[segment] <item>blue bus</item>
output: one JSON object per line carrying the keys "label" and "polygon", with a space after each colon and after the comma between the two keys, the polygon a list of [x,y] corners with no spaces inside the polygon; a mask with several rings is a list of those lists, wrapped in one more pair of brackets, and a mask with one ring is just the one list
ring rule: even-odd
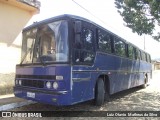
{"label": "blue bus", "polygon": [[43,103],[54,105],[71,105],[90,100],[94,100],[96,105],[101,106],[105,100],[108,101],[110,96],[111,95],[120,91],[139,86],[146,87],[152,75],[151,62],[151,58],[149,54],[115,34],[95,23],[87,19],[78,16],[70,15],[62,15],[39,22],[37,22],[23,30],[22,49],[21,62],[16,65],[16,70],[14,92],[15,96],[18,97]]}

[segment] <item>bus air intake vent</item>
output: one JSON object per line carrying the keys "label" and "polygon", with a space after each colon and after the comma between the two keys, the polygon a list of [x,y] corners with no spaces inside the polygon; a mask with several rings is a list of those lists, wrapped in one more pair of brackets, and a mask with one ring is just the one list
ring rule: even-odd
{"label": "bus air intake vent", "polygon": [[36,80],[22,80],[22,86],[33,87],[40,88],[44,88],[44,81]]}

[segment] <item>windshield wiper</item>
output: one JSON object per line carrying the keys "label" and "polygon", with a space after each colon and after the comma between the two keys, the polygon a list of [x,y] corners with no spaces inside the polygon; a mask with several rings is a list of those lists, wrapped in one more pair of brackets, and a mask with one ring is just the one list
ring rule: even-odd
{"label": "windshield wiper", "polygon": [[44,61],[43,60],[42,56],[39,56],[40,61],[44,67],[46,65]]}

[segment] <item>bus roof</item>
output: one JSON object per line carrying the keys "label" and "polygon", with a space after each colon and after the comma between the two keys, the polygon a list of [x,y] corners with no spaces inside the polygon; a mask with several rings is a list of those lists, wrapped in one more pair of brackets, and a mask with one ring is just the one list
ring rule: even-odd
{"label": "bus roof", "polygon": [[26,31],[30,29],[38,26],[42,24],[46,24],[46,23],[55,21],[59,20],[70,19],[75,19],[80,20],[91,23],[92,24],[108,32],[114,36],[117,36],[115,37],[119,38],[126,43],[131,45],[146,53],[148,53],[143,50],[139,48],[135,45],[126,40],[114,33],[98,24],[90,20],[83,17],[78,16],[69,14],[64,14],[62,15],[61,15],[53,17],[43,20],[39,22],[35,22],[31,25],[23,29],[23,31]]}

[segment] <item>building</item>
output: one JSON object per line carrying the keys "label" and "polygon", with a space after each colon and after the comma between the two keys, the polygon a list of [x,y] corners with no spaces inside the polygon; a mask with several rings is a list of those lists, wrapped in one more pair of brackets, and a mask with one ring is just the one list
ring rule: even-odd
{"label": "building", "polygon": [[21,32],[33,15],[38,14],[40,10],[40,2],[36,0],[0,0],[0,94],[4,94],[12,92],[14,83],[15,69],[16,64],[20,62],[21,50]]}
{"label": "building", "polygon": [[160,60],[156,60],[154,61],[153,62],[153,70],[160,70]]}

